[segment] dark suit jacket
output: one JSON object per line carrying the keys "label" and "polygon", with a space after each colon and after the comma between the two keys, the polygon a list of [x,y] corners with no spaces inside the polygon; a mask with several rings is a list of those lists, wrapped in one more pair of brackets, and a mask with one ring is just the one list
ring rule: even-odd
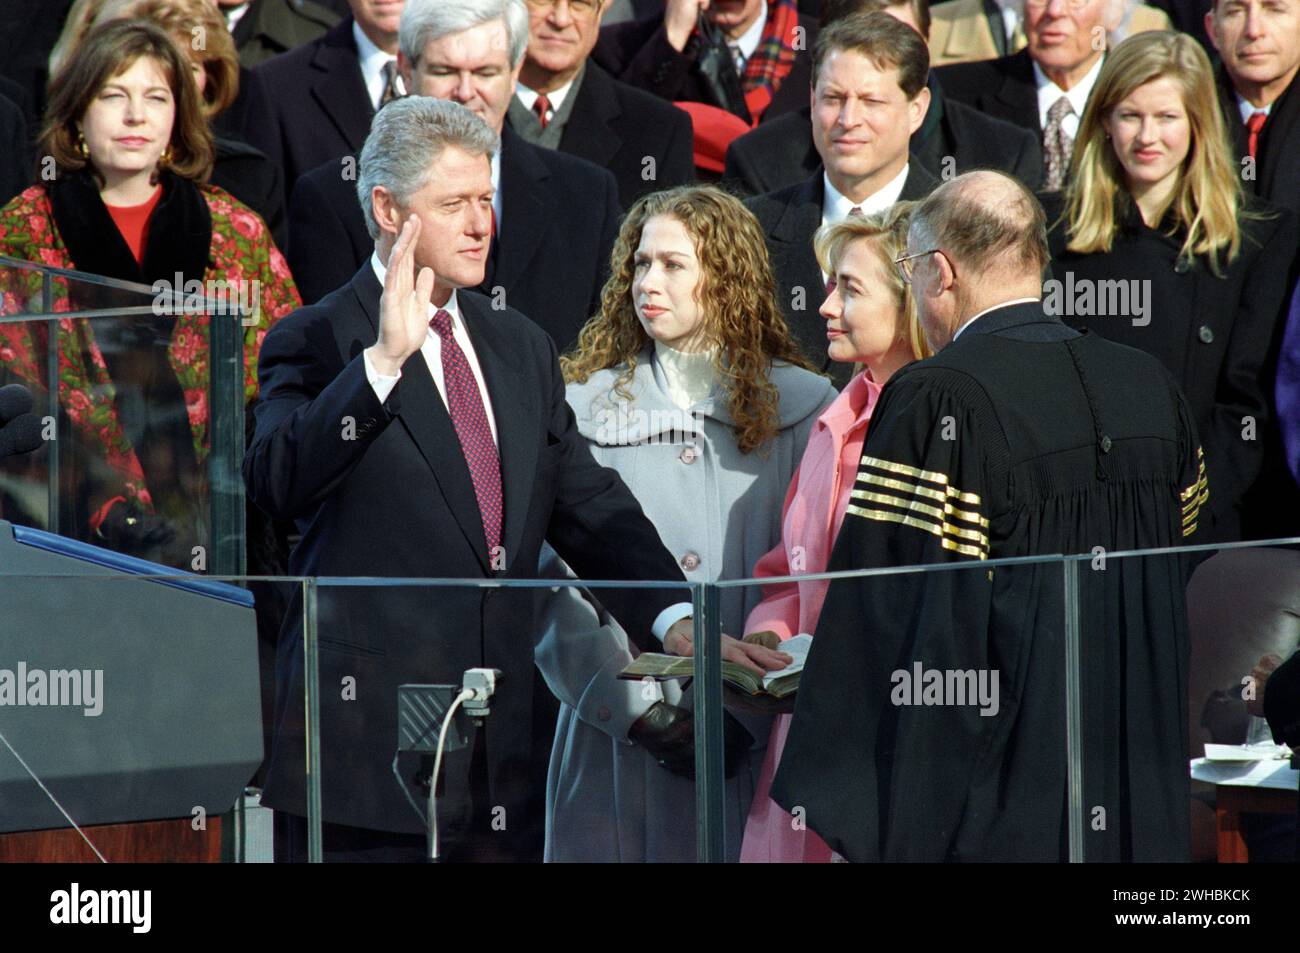
{"label": "dark suit jacket", "polygon": [[[505,570],[491,568],[473,484],[448,413],[421,354],[411,356],[393,393],[382,405],[366,380],[362,351],[377,338],[381,287],[368,264],[345,287],[278,323],[266,337],[259,359],[261,398],[243,472],[250,498],[272,517],[297,521],[303,537],[291,556],[290,573],[311,576],[419,577],[437,579],[535,579],[543,539],[587,579],[683,579],[676,563],[616,472],[596,465],[568,408],[554,343],[515,309],[495,310],[487,298],[462,290],[458,301],[490,394],[501,457]],[[381,830],[417,832],[423,828],[389,770],[396,747],[396,688],[403,683],[459,684],[467,667],[494,667],[504,672],[484,733],[491,804],[506,808],[507,840],[527,806],[534,631],[537,590],[321,587],[319,597],[323,810],[325,821]],[[268,805],[304,815],[302,597],[288,610],[277,666],[277,729],[265,791]],[[642,647],[651,647],[650,627],[657,613],[685,596],[684,591],[601,589],[599,597]],[[468,818],[470,753],[464,749],[447,754],[439,817],[453,828]],[[338,686],[353,677],[356,699],[346,701]]]}
{"label": "dark suit jacket", "polygon": [[[1149,290],[1148,314],[1060,314],[1066,324],[1090,330],[1159,358],[1184,390],[1202,441],[1209,484],[1209,510],[1213,517],[1206,539],[1231,540],[1242,537],[1243,500],[1261,473],[1274,416],[1268,369],[1275,362],[1292,285],[1292,262],[1300,235],[1295,214],[1273,207],[1252,206],[1261,217],[1241,217],[1243,235],[1240,255],[1216,277],[1201,258],[1188,267],[1176,262],[1182,239],[1145,226],[1135,209],[1124,215],[1110,252],[1084,255],[1066,250],[1059,192],[1040,196],[1048,217],[1053,277],[1065,288],[1104,281],[1142,281]],[[1243,440],[1244,417],[1255,418],[1254,438]],[[1276,512],[1274,526],[1287,513]]]}
{"label": "dark suit jacket", "polygon": [[[588,62],[568,121],[559,145],[560,151],[580,157],[610,171],[617,181],[619,199],[623,208],[629,208],[638,197],[651,191],[689,183],[694,180],[693,134],[691,121],[686,113],[639,89],[614,79],[594,62]],[[648,180],[642,178],[646,156],[655,159],[655,178]]]}
{"label": "dark suit jacket", "polygon": [[232,33],[242,65],[251,67],[282,53],[319,38],[341,19],[337,13],[310,0],[254,0],[251,7],[236,24]]}
{"label": "dark suit jacket", "polygon": [[28,144],[26,123],[20,106],[0,94],[0,141],[9,144],[0,153],[0,204],[6,203],[30,184],[33,178],[33,170]]}
{"label": "dark suit jacket", "polygon": [[[591,59],[618,79],[670,101],[714,102],[696,67],[697,49],[693,38],[680,53],[668,42],[661,14],[647,19],[615,23],[603,28]],[[762,118],[763,122],[807,104],[811,82],[811,59],[818,28],[815,18],[799,15],[799,24],[804,30],[806,47],[797,53],[791,70],[775,93]]]}
{"label": "dark suit jacket", "polygon": [[[503,130],[500,178],[503,217],[482,290],[491,296],[496,288],[504,289],[505,304],[518,309],[549,332],[563,352],[575,341],[581,328],[598,307],[619,218],[616,183],[610,173],[572,156],[531,145],[508,129]],[[302,176],[290,199],[290,265],[306,302],[315,301],[344,284],[374,249],[356,196],[355,181],[342,178],[342,160],[334,160]]]}
{"label": "dark suit jacket", "polygon": [[[815,175],[796,185],[745,200],[745,204],[756,216],[764,232],[776,280],[779,301],[793,336],[814,368],[829,373],[836,386],[842,388],[850,378],[851,367],[834,363],[828,358],[824,319],[818,313],[825,296],[825,284],[813,250],[813,236],[821,224],[824,190],[823,175],[820,169]],[[924,199],[940,182],[913,159],[899,200]]]}
{"label": "dark suit jacket", "polygon": [[[1293,80],[1290,85],[1273,104],[1259,137],[1254,178],[1244,180],[1245,188],[1268,201],[1300,213],[1300,81]],[[1217,77],[1220,102],[1239,168],[1241,159],[1248,155],[1248,134],[1240,112],[1230,80],[1220,63]]]}
{"label": "dark suit jacket", "polygon": [[[930,173],[938,177],[984,168],[997,169],[1015,175],[1031,189],[1040,187],[1042,174],[1042,155],[1038,140],[1029,132],[1004,121],[991,118],[962,103],[946,98],[932,73],[929,85],[932,97],[926,120],[910,138],[909,150]],[[773,191],[805,180],[823,166],[813,141],[809,106],[763,124],[732,142],[727,152],[724,184],[749,196]],[[950,155],[955,162],[955,169],[944,168]]]}
{"label": "dark suit jacket", "polygon": [[210,181],[228,192],[260,215],[267,224],[277,248],[285,252],[288,246],[288,227],[281,169],[260,151],[243,141],[217,136],[215,140],[215,160]]}
{"label": "dark suit jacket", "polygon": [[244,128],[245,138],[281,166],[289,194],[299,176],[323,163],[360,150],[369,131],[374,112],[362,75],[352,31],[352,19],[347,17],[318,40],[273,58],[253,69]]}
{"label": "dark suit jacket", "polygon": [[933,72],[943,87],[948,98],[971,106],[988,116],[1012,123],[1035,133],[1041,145],[1042,130],[1040,125],[1037,92],[1030,55],[1026,49],[1011,55],[991,60],[946,65],[935,68]]}

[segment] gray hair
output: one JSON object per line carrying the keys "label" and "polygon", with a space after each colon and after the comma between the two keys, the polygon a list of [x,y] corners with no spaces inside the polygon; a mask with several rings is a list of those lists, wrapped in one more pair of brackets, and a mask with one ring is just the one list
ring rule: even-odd
{"label": "gray hair", "polygon": [[457,147],[471,154],[493,155],[499,150],[499,138],[493,130],[469,109],[459,104],[430,97],[411,96],[388,103],[376,114],[360,155],[356,189],[368,231],[373,240],[379,238],[380,230],[373,214],[371,195],[376,186],[384,187],[402,205],[432,180],[432,165],[448,146]]}
{"label": "gray hair", "polygon": [[419,60],[429,42],[450,34],[458,33],[482,24],[498,20],[504,20],[507,37],[509,60],[512,68],[520,63],[526,52],[530,32],[528,11],[524,0],[407,0],[400,19],[399,46],[404,58],[414,64]]}
{"label": "gray hair", "polygon": [[915,236],[918,251],[938,249],[979,276],[985,272],[1040,274],[1049,262],[1045,214],[1036,197],[1016,179],[1004,173],[984,170],[965,174],[942,184],[912,210],[910,229]]}

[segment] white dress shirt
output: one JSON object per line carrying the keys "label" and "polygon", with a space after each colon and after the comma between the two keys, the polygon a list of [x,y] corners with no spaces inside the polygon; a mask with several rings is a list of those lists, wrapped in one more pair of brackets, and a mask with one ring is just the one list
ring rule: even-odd
{"label": "white dress shirt", "polygon": [[[377,109],[383,93],[385,83],[383,73],[384,64],[391,61],[396,65],[396,57],[381,49],[367,37],[354,20],[352,30],[358,51],[359,64],[368,95],[373,106]],[[396,81],[399,93],[403,91],[402,82],[399,74]]]}
{"label": "white dress shirt", "polygon": [[1076,138],[1089,95],[1097,80],[1105,57],[1102,55],[1081,81],[1069,90],[1062,90],[1055,82],[1048,78],[1036,62],[1031,63],[1037,87],[1040,127],[1045,130],[1048,122],[1048,112],[1061,96],[1067,97],[1073,110],[1072,114],[1066,116],[1062,121],[1062,129],[1072,140]]}
{"label": "white dress shirt", "polygon": [[[861,203],[854,203],[837,190],[832,184],[827,173],[823,173],[824,194],[822,216],[822,225],[841,222],[848,217],[853,208],[857,208],[865,215],[870,215],[885,211],[899,201],[910,167],[910,162],[905,164],[896,177]],[[829,280],[829,274],[822,271],[823,282]]]}
{"label": "white dress shirt", "polygon": [[761,40],[767,20],[767,8],[765,2],[761,7],[759,16],[751,26],[739,37],[734,40],[728,38],[726,42],[737,68],[737,73],[743,73],[745,66],[756,50]]}
{"label": "white dress shirt", "polygon": [[1257,112],[1262,112],[1267,116],[1271,111],[1272,103],[1262,106],[1257,107],[1238,94],[1234,93],[1242,119],[1243,123],[1248,121],[1251,115]]}
{"label": "white dress shirt", "polygon": [[1024,297],[1026,298],[1015,299],[999,303],[978,313],[965,321],[955,332],[952,340],[954,341],[974,322],[986,314],[994,310],[1018,304],[1025,303],[1036,302],[1042,299],[1031,297]]}
{"label": "white dress shirt", "polygon": [[[574,78],[555,90],[546,94],[550,107],[548,111],[548,120],[560,109],[567,96],[573,87],[577,74]],[[519,82],[514,93],[521,103],[529,112],[533,112],[536,101],[540,94]]]}
{"label": "white dress shirt", "polygon": [[225,19],[228,30],[233,33],[237,24],[251,8],[251,0],[250,1],[234,7],[226,7],[221,9]]}
{"label": "white dress shirt", "polygon": [[[430,303],[429,317],[431,321],[437,310],[444,310],[450,315],[453,337],[464,353],[479,390],[494,442],[498,442],[496,424],[491,401],[476,353],[464,323],[459,314],[457,292],[453,290],[447,302],[440,309]],[[448,407],[445,378],[441,360],[441,339],[430,325],[420,349],[444,405]],[[380,375],[372,364],[368,350],[362,353],[367,378],[381,404],[386,400],[401,377],[401,372],[394,376]],[[386,268],[376,252],[371,256],[371,265],[381,285],[385,281]]]}

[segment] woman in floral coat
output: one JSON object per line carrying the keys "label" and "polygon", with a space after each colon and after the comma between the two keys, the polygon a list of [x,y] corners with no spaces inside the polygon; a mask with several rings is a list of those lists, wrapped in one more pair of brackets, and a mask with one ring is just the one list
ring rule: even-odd
{"label": "woman in floral coat", "polygon": [[[206,294],[222,288],[231,304],[243,303],[255,313],[243,326],[245,398],[256,396],[256,355],[269,326],[302,304],[286,264],[259,216],[221,189],[205,184],[213,162],[212,142],[187,58],[159,28],[143,22],[112,22],[94,30],[53,80],[38,154],[53,159],[54,172],[0,209],[0,255],[146,285],[154,290],[155,314],[141,319],[65,319],[57,323],[59,403],[77,441],[94,458],[77,468],[67,535],[95,539],[117,549],[166,559],[204,536],[202,506],[210,434],[208,320],[241,320],[240,315],[194,313],[169,295],[201,281]],[[8,378],[44,387],[51,321],[0,324],[0,366]],[[40,311],[41,274],[11,268],[3,277],[3,314]],[[54,281],[54,311],[73,311],[124,303],[121,291],[114,302],[88,284]],[[130,305],[146,304],[149,296],[142,292]]]}

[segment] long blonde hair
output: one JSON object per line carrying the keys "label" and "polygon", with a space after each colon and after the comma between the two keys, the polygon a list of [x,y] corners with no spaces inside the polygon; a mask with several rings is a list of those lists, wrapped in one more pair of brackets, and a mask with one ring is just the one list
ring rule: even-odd
{"label": "long blonde hair", "polygon": [[904,281],[895,260],[905,254],[911,212],[917,202],[902,201],[881,212],[867,216],[850,216],[841,221],[822,226],[814,236],[814,250],[821,269],[830,275],[834,274],[848,247],[857,241],[865,240],[880,263],[882,273],[900,308],[902,318],[896,331],[896,337],[907,342],[914,360],[924,359],[933,353],[923,331],[909,282]]}
{"label": "long blonde hair", "polygon": [[794,341],[776,302],[776,286],[761,228],[751,212],[737,199],[713,186],[682,186],[642,196],[627,213],[611,253],[610,277],[602,290],[601,310],[584,325],[575,348],[560,360],[566,382],[584,383],[595,372],[624,365],[615,383],[615,392],[627,399],[638,356],[651,340],[636,316],[631,291],[637,250],[646,221],[662,214],[679,220],[693,240],[700,267],[700,279],[694,293],[705,319],[704,335],[716,345],[714,364],[716,376],[727,396],[729,413],[737,431],[737,446],[745,454],[767,444],[779,431],[779,393],[769,376],[773,361],[780,360],[806,369],[810,366]]}
{"label": "long blonde hair", "polygon": [[1190,128],[1190,145],[1170,206],[1175,221],[1171,233],[1186,232],[1180,257],[1206,256],[1211,269],[1218,274],[1221,254],[1229,263],[1239,253],[1241,238],[1238,216],[1243,204],[1243,190],[1233,161],[1207,55],[1193,38],[1183,33],[1156,31],[1132,35],[1107,55],[1080,124],[1073,151],[1073,174],[1066,191],[1064,215],[1070,251],[1083,253],[1110,252],[1117,229],[1116,198],[1125,191],[1124,172],[1101,123],[1119,103],[1141,85],[1166,77],[1178,85]]}

